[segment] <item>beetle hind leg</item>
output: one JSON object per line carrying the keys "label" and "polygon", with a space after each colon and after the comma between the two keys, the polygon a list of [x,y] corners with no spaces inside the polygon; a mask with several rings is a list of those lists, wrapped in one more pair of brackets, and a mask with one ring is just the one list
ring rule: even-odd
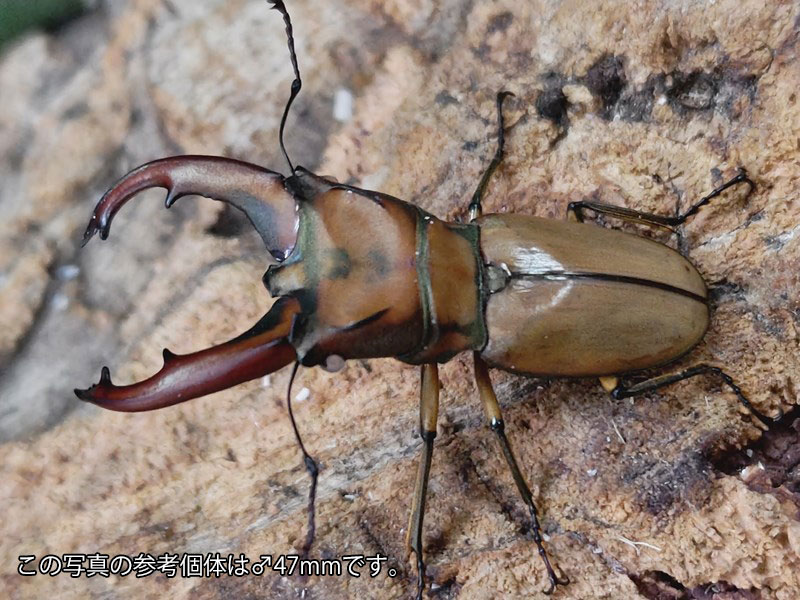
{"label": "beetle hind leg", "polygon": [[695,203],[685,212],[677,216],[667,216],[638,211],[624,207],[603,203],[586,201],[570,202],[567,209],[567,219],[579,222],[584,222],[583,210],[589,210],[597,214],[604,214],[631,222],[665,228],[670,230],[682,224],[690,217],[694,215],[714,198],[719,196],[729,188],[745,182],[749,187],[747,194],[749,196],[755,188],[755,184],[748,176],[744,169],[740,168],[738,174],[718,187]]}
{"label": "beetle hind leg", "polygon": [[[708,374],[717,375],[734,393],[740,402],[747,410],[752,415],[763,425],[767,427],[781,419],[784,413],[781,408],[775,417],[770,417],[759,411],[753,406],[733,379],[720,368],[706,364],[700,364],[677,373],[664,375],[649,379],[629,386],[614,378],[601,378],[604,387],[616,399],[632,397],[699,375]],[[612,390],[607,388],[608,381],[613,381],[615,385]]]}
{"label": "beetle hind leg", "polygon": [[559,577],[553,568],[543,544],[537,510],[530,490],[522,474],[504,431],[504,423],[498,402],[491,383],[486,363],[475,352],[474,357],[474,363],[476,382],[480,396],[490,423],[490,427],[495,433],[518,490],[530,513],[531,525],[531,532],[539,554],[544,564],[549,580],[549,587],[543,592],[549,595],[554,591],[557,585],[565,585],[569,584],[569,578],[564,576]]}

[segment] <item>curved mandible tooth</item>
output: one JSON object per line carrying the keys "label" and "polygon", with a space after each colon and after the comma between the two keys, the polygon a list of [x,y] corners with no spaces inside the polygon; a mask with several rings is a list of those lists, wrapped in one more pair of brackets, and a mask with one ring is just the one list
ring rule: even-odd
{"label": "curved mandible tooth", "polygon": [[222,344],[191,354],[177,355],[166,349],[163,351],[164,365],[156,374],[145,380],[131,385],[119,386],[113,384],[107,367],[102,367],[100,381],[87,389],[74,391],[78,398],[108,409],[125,412],[136,412],[158,409],[212,393],[271,373],[296,360],[296,352],[287,339],[294,320],[299,311],[299,303],[290,297],[277,300],[269,312],[249,330],[236,338]]}
{"label": "curved mandible tooth", "polygon": [[179,197],[194,194],[229,203],[244,212],[261,236],[269,252],[279,261],[288,256],[296,242],[298,218],[296,200],[284,187],[284,177],[280,174],[249,163],[220,157],[187,155],[161,159],[140,166],[121,178],[101,199],[95,208],[83,237],[83,246],[98,232],[102,240],[108,237],[111,221],[118,210],[137,193],[149,188],[160,187],[168,189],[165,204],[168,209]]}

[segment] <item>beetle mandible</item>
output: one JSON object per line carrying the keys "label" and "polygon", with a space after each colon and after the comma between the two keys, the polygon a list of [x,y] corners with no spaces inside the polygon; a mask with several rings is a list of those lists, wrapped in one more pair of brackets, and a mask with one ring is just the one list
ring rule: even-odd
{"label": "beetle mandible", "polygon": [[[703,373],[718,376],[763,425],[773,420],[756,410],[726,372],[706,364],[629,385],[620,377],[667,364],[686,354],[702,340],[709,322],[708,294],[703,278],[687,259],[667,246],[634,234],[583,224],[584,210],[646,225],[670,228],[679,226],[725,190],[738,184],[755,185],[743,170],[678,216],[661,216],[596,202],[569,203],[565,222],[515,214],[482,214],[481,201],[488,183],[504,154],[503,91],[497,95],[498,149],[471,197],[468,223],[446,223],[418,207],[388,195],[335,182],[292,164],[282,140],[286,118],[301,85],[290,16],[281,0],[267,0],[283,15],[294,78],[279,129],[280,148],[291,170],[288,176],[237,160],[207,156],[177,156],[146,163],[124,176],[99,200],[83,238],[84,245],[97,233],[105,240],[114,214],[132,197],[148,187],[167,188],[167,208],[182,196],[195,194],[226,202],[244,212],[260,235],[273,260],[262,280],[275,301],[268,313],[247,332],[221,345],[180,357],[164,349],[164,367],[152,377],[132,385],[116,386],[104,366],[99,383],[75,392],[79,398],[112,410],[136,412],[166,407],[260,377],[293,363],[292,381],[299,365],[339,370],[346,359],[390,357],[421,366],[420,433],[423,443],[406,544],[416,557],[418,599],[424,588],[422,533],[426,493],[438,416],[438,366],[462,352],[472,352],[477,389],[521,497],[529,510],[531,532],[549,579],[548,593],[569,580],[555,571],[542,542],[537,507],[505,434],[503,418],[489,376],[488,367],[541,377],[597,377],[614,399],[635,396]],[[309,500],[309,525],[304,547],[307,554],[313,540],[317,465],[304,447],[293,417],[290,392],[287,401],[291,422],[312,482]]]}

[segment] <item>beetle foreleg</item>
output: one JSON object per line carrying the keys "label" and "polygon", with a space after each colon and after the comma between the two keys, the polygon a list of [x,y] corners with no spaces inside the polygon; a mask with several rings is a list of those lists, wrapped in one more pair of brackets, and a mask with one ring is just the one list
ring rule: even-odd
{"label": "beetle foreleg", "polygon": [[544,593],[550,595],[557,585],[565,585],[569,583],[569,578],[557,576],[551,564],[541,536],[537,510],[530,490],[520,470],[504,431],[504,423],[498,402],[490,380],[487,365],[478,354],[474,353],[474,363],[476,382],[492,431],[496,434],[506,461],[509,467],[518,490],[529,510],[532,525],[531,529],[533,538],[537,546],[538,552],[544,563],[549,580],[550,586]]}
{"label": "beetle foreleg", "polygon": [[621,382],[611,391],[611,395],[616,399],[631,397],[651,391],[695,376],[709,373],[718,375],[735,394],[744,407],[767,428],[773,423],[781,419],[784,413],[781,407],[777,416],[769,417],[755,409],[730,376],[717,367],[705,364],[700,364],[678,373],[664,375],[650,379],[628,386]]}
{"label": "beetle foreleg", "polygon": [[131,198],[145,189],[156,187],[166,188],[168,192],[165,204],[168,209],[179,197],[195,194],[229,203],[244,212],[261,236],[270,253],[278,260],[283,260],[295,245],[297,225],[296,203],[292,195],[283,188],[283,175],[257,166],[236,160],[210,156],[177,156],[153,161],[137,168],[122,177],[101,199],[95,208],[83,237],[84,246],[98,231],[102,240],[107,238],[114,215]]}
{"label": "beetle foreleg", "polygon": [[603,203],[583,201],[569,203],[567,210],[567,219],[582,222],[584,219],[583,212],[586,208],[597,214],[606,214],[616,218],[636,223],[649,225],[671,229],[684,223],[689,217],[694,215],[712,199],[720,195],[729,188],[740,183],[747,183],[749,187],[747,197],[751,194],[755,187],[755,183],[748,177],[744,169],[740,168],[736,176],[724,183],[702,198],[682,214],[672,217],[638,211],[624,207]]}
{"label": "beetle foreleg", "polygon": [[418,583],[417,600],[421,600],[425,582],[425,569],[423,555],[422,533],[427,487],[432,459],[433,445],[436,434],[436,428],[438,417],[439,393],[439,386],[438,367],[436,363],[428,363],[421,366],[420,415],[420,436],[424,442],[423,451],[419,465],[406,539],[409,552],[413,551],[415,555],[418,574]]}
{"label": "beetle foreleg", "polygon": [[296,359],[296,352],[287,339],[294,316],[300,310],[297,301],[291,298],[280,298],[266,315],[247,332],[228,342],[197,352],[185,355],[176,355],[164,349],[164,365],[160,371],[148,379],[131,385],[117,386],[111,382],[108,367],[103,367],[100,382],[84,390],[74,390],[78,398],[108,409],[125,412],[147,411],[165,407],[222,390],[276,371]]}

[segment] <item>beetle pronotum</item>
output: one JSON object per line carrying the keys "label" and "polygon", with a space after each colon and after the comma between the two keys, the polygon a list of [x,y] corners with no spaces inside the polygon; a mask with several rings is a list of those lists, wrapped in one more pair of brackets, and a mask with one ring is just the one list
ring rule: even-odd
{"label": "beetle pronotum", "polygon": [[[83,239],[85,244],[96,232],[106,239],[114,213],[135,194],[150,187],[167,188],[167,208],[181,196],[195,194],[226,202],[246,213],[274,260],[264,276],[264,285],[277,300],[267,314],[247,332],[226,343],[181,357],[164,349],[164,367],[152,377],[133,385],[115,386],[104,366],[99,383],[76,393],[80,399],[117,411],[144,411],[165,407],[258,378],[293,363],[292,381],[300,364],[338,370],[346,359],[392,357],[421,366],[420,429],[423,447],[409,521],[407,546],[416,556],[418,598],[425,588],[422,534],[426,493],[437,423],[439,390],[438,365],[463,352],[472,352],[478,392],[518,489],[530,513],[531,533],[548,575],[548,592],[568,581],[554,570],[543,544],[536,505],[506,437],[502,415],[489,377],[488,366],[541,377],[596,377],[614,398],[632,397],[700,374],[716,374],[763,425],[772,420],[753,408],[735,382],[719,368],[704,364],[628,386],[620,376],[674,362],[702,340],[709,322],[708,297],[704,279],[687,259],[667,246],[635,235],[582,223],[585,210],[639,223],[669,228],[678,226],[726,189],[739,184],[754,185],[743,170],[676,217],[666,217],[595,202],[571,202],[565,222],[512,214],[482,214],[481,201],[489,180],[504,156],[503,104],[508,92],[497,95],[498,143],[496,154],[482,177],[469,205],[469,223],[447,223],[419,208],[391,196],[335,182],[292,164],[282,140],[286,118],[301,85],[290,19],[282,0],[269,0],[284,18],[294,79],[280,125],[279,144],[291,170],[288,176],[240,161],[210,156],[179,156],[152,161],[128,173],[105,194],[95,208]],[[289,393],[287,401],[291,422],[312,481],[305,553],[313,542],[317,466],[304,447],[295,423]],[[361,236],[362,228],[379,235]]]}

